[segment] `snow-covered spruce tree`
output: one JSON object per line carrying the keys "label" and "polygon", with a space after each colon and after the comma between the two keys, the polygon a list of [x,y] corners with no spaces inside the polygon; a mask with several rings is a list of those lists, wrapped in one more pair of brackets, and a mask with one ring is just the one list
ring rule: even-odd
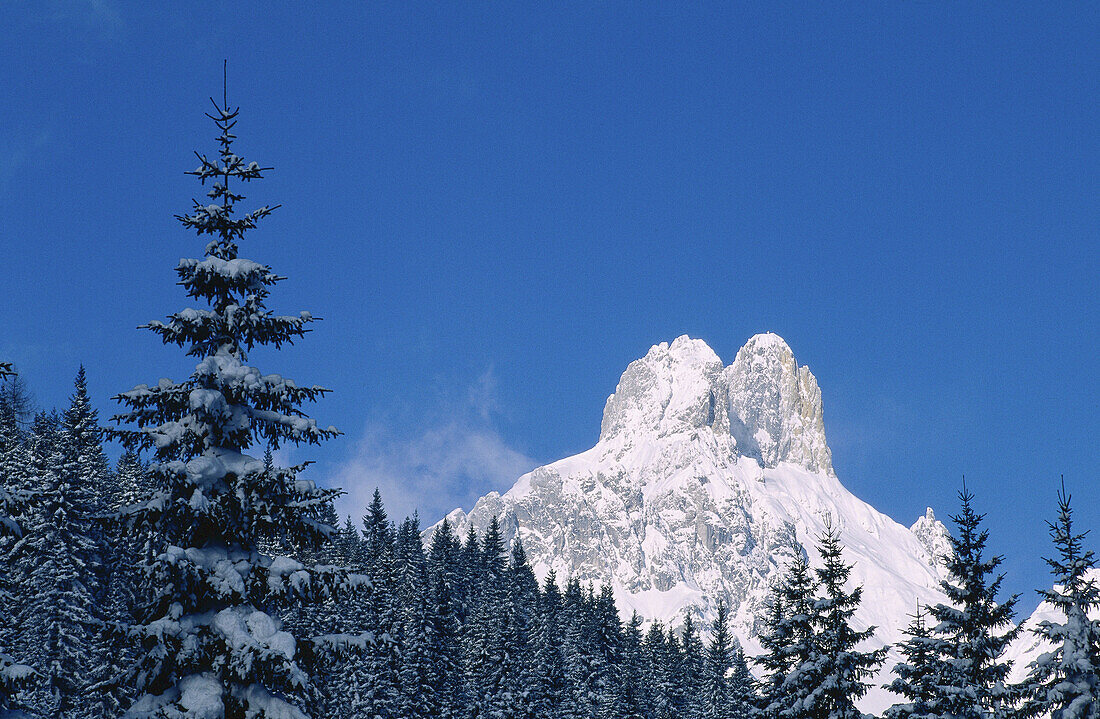
{"label": "snow-covered spruce tree", "polygon": [[1031,665],[1023,688],[1026,698],[1023,708],[1024,716],[1049,716],[1053,719],[1097,719],[1100,715],[1100,620],[1090,619],[1089,612],[1100,608],[1100,587],[1091,572],[1098,566],[1094,552],[1085,549],[1083,543],[1087,532],[1075,533],[1070,497],[1062,486],[1058,494],[1059,514],[1056,523],[1048,523],[1052,539],[1058,552],[1058,557],[1046,559],[1056,580],[1053,589],[1039,591],[1044,600],[1054,606],[1065,618],[1064,622],[1043,621],[1034,631],[1037,635],[1053,645],[1053,650],[1042,655]]}
{"label": "snow-covered spruce tree", "polygon": [[459,624],[455,612],[453,589],[457,574],[458,543],[448,522],[445,518],[433,535],[428,558],[432,609],[430,615],[431,631],[436,643],[431,649],[433,672],[437,682],[435,687],[439,719],[456,719],[461,716],[464,708],[463,697],[463,671]]}
{"label": "snow-covered spruce tree", "polygon": [[654,622],[647,631],[643,645],[645,661],[643,665],[643,679],[646,685],[649,702],[649,715],[655,719],[672,719],[680,714],[677,709],[677,688],[675,684],[675,672],[678,661],[678,650],[672,632],[666,633],[661,622]]}
{"label": "snow-covered spruce tree", "polygon": [[704,646],[696,629],[693,617],[690,611],[685,611],[679,646],[678,660],[674,680],[677,687],[676,708],[682,716],[693,717],[698,716],[702,706],[704,663]]}
{"label": "snow-covered spruce tree", "polygon": [[464,625],[469,621],[473,614],[477,597],[483,577],[483,556],[480,540],[474,527],[471,522],[459,553],[458,570],[459,581],[456,588],[460,621]]}
{"label": "snow-covered spruce tree", "polygon": [[78,373],[70,405],[56,426],[39,425],[44,433],[35,443],[39,495],[29,516],[23,555],[26,562],[25,611],[29,657],[44,677],[33,700],[37,711],[46,716],[64,718],[118,715],[118,707],[112,695],[100,691],[88,692],[89,686],[117,671],[102,643],[106,621],[105,541],[102,517],[107,509],[101,495],[108,492],[109,470],[100,442],[100,431],[87,392],[83,367]]}
{"label": "snow-covered spruce tree", "polygon": [[800,716],[802,699],[812,690],[812,677],[801,670],[817,652],[812,621],[817,582],[804,555],[800,553],[793,560],[782,583],[775,587],[769,600],[764,629],[759,638],[764,652],[752,660],[765,671],[761,700],[762,713],[770,719],[786,719]]}
{"label": "snow-covered spruce tree", "polygon": [[258,347],[279,348],[304,335],[314,318],[307,312],[278,317],[265,306],[271,289],[281,278],[267,266],[238,256],[238,242],[274,209],[266,206],[238,215],[239,185],[260,179],[266,169],[237,155],[232,148],[238,110],[215,103],[211,117],[220,131],[216,158],[197,153],[200,166],[190,173],[209,186],[208,203],[196,201],[189,213],[176,217],[184,227],[209,238],[203,259],[182,259],[175,270],[188,296],[203,303],[146,325],[167,344],[179,346],[199,361],[190,377],[178,383],[165,379],[153,386],[140,385],[116,397],[128,409],[113,419],[129,427],[112,432],[128,449],[154,449],[154,495],[127,516],[132,528],[149,528],[165,545],[145,569],[151,595],[136,629],[145,651],[129,676],[139,697],[128,713],[133,717],[305,718],[301,707],[313,690],[309,666],[315,643],[301,641],[283,628],[279,617],[290,602],[325,600],[354,581],[334,567],[308,567],[288,557],[272,557],[259,550],[267,543],[288,542],[302,547],[328,541],[334,529],[316,519],[321,508],[336,494],[297,477],[303,466],[266,470],[262,461],[245,453],[258,441],[276,448],[282,442],[314,444],[339,434],[334,428],[320,428],[300,407],[328,391],[318,386],[301,386],[276,374],[264,374],[248,364],[248,354]]}
{"label": "snow-covered spruce tree", "polygon": [[[99,425],[98,413],[92,405],[88,392],[85,367],[79,366],[69,407],[61,417],[65,449],[76,463],[78,492],[68,492],[68,496],[83,495],[85,515],[69,521],[82,528],[93,553],[93,559],[84,568],[86,587],[93,601],[88,613],[91,619],[87,629],[85,666],[90,666],[83,684],[108,686],[122,669],[122,656],[114,642],[118,632],[112,631],[118,617],[112,606],[112,570],[116,567],[112,527],[107,518],[119,504],[121,491],[117,476],[112,472],[102,446],[103,430]],[[77,696],[77,702],[83,709],[83,715],[95,717],[115,717],[121,712],[126,694],[116,685],[109,690],[95,689]]]}
{"label": "snow-covered spruce tree", "polygon": [[396,531],[385,510],[380,493],[376,487],[372,501],[362,519],[362,566],[356,568],[370,578],[373,588],[362,600],[349,606],[352,623],[362,631],[369,631],[379,640],[366,650],[365,655],[347,664],[346,690],[354,699],[353,707],[364,716],[386,718],[398,716],[400,697],[398,632],[394,590],[395,579],[394,558]]}
{"label": "snow-covered spruce tree", "polygon": [[563,598],[557,584],[555,571],[551,569],[547,574],[540,597],[534,636],[535,674],[531,705],[533,715],[547,719],[555,719],[561,715],[562,703],[567,692],[563,651],[564,632],[562,626]]}
{"label": "snow-covered spruce tree", "polygon": [[589,593],[583,590],[575,576],[567,584],[562,601],[561,619],[564,672],[564,693],[558,711],[562,719],[579,719],[592,717],[595,713],[595,695],[590,689],[590,680],[594,673],[591,646],[591,618],[592,610]]}
{"label": "snow-covered spruce tree", "polygon": [[[131,532],[122,519],[131,507],[139,507],[151,493],[146,467],[137,454],[126,450],[118,459],[113,475],[113,504],[106,509],[111,520],[106,524],[107,552],[106,566],[107,570],[106,597],[103,607],[106,625],[100,640],[100,649],[111,661],[105,662],[98,691],[106,693],[108,701],[118,706],[127,706],[133,702],[129,687],[116,679],[137,659],[137,648],[127,630],[137,617],[136,612],[141,603],[142,567],[154,554],[153,536],[147,531]],[[118,716],[116,710],[110,716]]]}
{"label": "snow-covered spruce tree", "polygon": [[705,652],[702,705],[699,715],[701,719],[731,719],[730,687],[728,674],[732,664],[732,639],[728,624],[728,608],[724,601],[719,601],[715,618],[712,623],[710,641]]}
{"label": "snow-covered spruce tree", "polygon": [[909,700],[897,703],[886,709],[884,715],[886,719],[934,719],[941,716],[938,686],[942,685],[945,672],[949,671],[949,666],[942,658],[947,654],[944,640],[934,636],[926,623],[927,608],[921,608],[919,603],[905,632],[907,639],[896,646],[905,659],[895,665],[892,671],[897,676],[885,688]]}
{"label": "snow-covered spruce tree", "polygon": [[641,719],[645,716],[648,705],[648,688],[643,685],[643,677],[642,618],[635,610],[630,619],[622,628],[616,660],[619,667],[619,680],[617,684],[617,701],[620,708],[617,716],[623,719]]}
{"label": "snow-covered spruce tree", "polygon": [[[76,475],[73,486],[63,492],[67,503],[73,513],[68,520],[70,535],[83,530],[90,553],[83,567],[82,583],[92,602],[87,611],[90,621],[86,627],[83,663],[86,671],[77,670],[77,674],[85,674],[85,678],[75,683],[84,685],[110,679],[118,675],[121,668],[116,661],[117,656],[107,644],[108,626],[115,619],[110,610],[110,573],[111,550],[109,528],[106,518],[118,501],[119,491],[102,445],[103,432],[88,393],[85,367],[79,366],[69,407],[62,415],[63,449],[75,465]],[[121,711],[123,696],[120,692],[95,690],[76,697],[71,715],[114,717]]]}
{"label": "snow-covered spruce tree", "polygon": [[[17,540],[22,534],[22,528],[19,520],[25,511],[28,500],[25,474],[28,462],[20,438],[15,410],[0,402],[0,537],[5,540],[3,546],[4,556],[0,566],[0,604],[5,626],[11,614],[10,571],[12,564],[9,555],[11,548],[9,541]],[[30,666],[18,662],[3,650],[11,638],[10,633],[13,627],[3,626],[3,645],[0,645],[0,717],[15,716],[16,708],[13,698],[18,691],[28,685],[35,674]],[[0,363],[0,381],[14,375],[11,363]]]}
{"label": "snow-covered spruce tree", "polygon": [[818,550],[822,557],[823,566],[816,570],[820,596],[813,602],[811,621],[815,634],[809,659],[794,669],[794,685],[806,693],[801,696],[801,709],[796,714],[813,719],[860,719],[864,715],[855,707],[855,701],[864,696],[871,686],[866,680],[884,661],[886,648],[869,651],[858,651],[856,647],[874,634],[875,626],[857,632],[850,623],[861,602],[862,586],[846,589],[852,567],[843,561],[838,529],[827,521],[825,533],[819,538]]}
{"label": "snow-covered spruce tree", "polygon": [[623,690],[627,679],[619,660],[622,654],[622,628],[610,585],[601,585],[600,594],[594,598],[592,618],[593,659],[590,689],[595,699],[597,719],[634,719],[630,714],[630,708],[626,704]]}
{"label": "snow-covered spruce tree", "polygon": [[[368,645],[364,651],[349,653],[333,653],[323,658],[316,681],[320,695],[317,699],[313,713],[317,717],[328,716],[353,717],[360,687],[359,674],[365,655],[374,649],[374,645]],[[293,631],[306,637],[314,633],[359,634],[370,630],[369,622],[365,620],[367,600],[366,593],[360,592],[296,607],[287,620]],[[346,523],[337,531],[333,543],[309,553],[322,563],[336,565],[358,573],[363,571],[362,541],[359,530],[348,516]],[[330,503],[321,512],[322,521],[333,526],[340,525]]]}
{"label": "snow-covered spruce tree", "polygon": [[502,639],[506,655],[504,678],[506,693],[512,700],[506,715],[534,719],[538,716],[533,710],[536,677],[534,637],[536,630],[539,596],[539,587],[533,571],[528,562],[521,540],[517,537],[514,541],[506,577],[506,603],[508,619]]}
{"label": "snow-covered spruce tree", "polygon": [[992,575],[1003,559],[999,555],[986,559],[984,554],[989,531],[980,528],[984,517],[972,509],[973,494],[964,488],[960,492],[961,512],[951,517],[957,528],[957,536],[950,536],[953,553],[944,563],[950,576],[940,584],[952,604],[936,604],[928,610],[937,623],[932,629],[933,636],[944,641],[940,646],[944,662],[938,684],[937,711],[954,719],[1001,719],[1012,714],[1013,692],[1005,683],[1012,664],[1003,658],[1005,650],[1018,634],[1020,628],[1013,626],[1016,595],[1001,603],[996,600],[1005,575]]}
{"label": "snow-covered spruce tree", "polygon": [[418,516],[404,519],[396,536],[395,547],[395,579],[396,615],[400,647],[399,681],[400,687],[399,715],[408,719],[439,717],[439,701],[436,690],[439,683],[433,653],[439,642],[434,633],[436,626],[432,619],[432,607],[426,559],[421,538]]}
{"label": "snow-covered spruce tree", "polygon": [[507,560],[497,518],[493,516],[483,539],[481,564],[482,572],[473,613],[466,622],[464,641],[467,659],[467,694],[471,700],[471,717],[494,717],[500,714],[513,699],[507,675],[511,668],[505,640],[510,632],[511,617],[508,611],[507,586]]}
{"label": "snow-covered spruce tree", "polygon": [[732,637],[731,669],[729,677],[730,705],[730,719],[750,719],[755,715],[758,698],[756,691],[756,683],[748,667],[748,662],[738,638]]}

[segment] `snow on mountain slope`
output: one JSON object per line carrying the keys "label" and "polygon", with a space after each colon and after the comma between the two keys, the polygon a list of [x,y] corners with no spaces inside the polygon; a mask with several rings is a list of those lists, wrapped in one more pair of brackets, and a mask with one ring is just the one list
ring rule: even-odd
{"label": "snow on mountain slope", "polygon": [[[1044,600],[1030,616],[1021,624],[1022,630],[1017,638],[1006,650],[1006,657],[1012,660],[1013,665],[1009,678],[1011,682],[1020,682],[1028,673],[1029,665],[1045,653],[1053,649],[1051,644],[1033,632],[1042,622],[1047,621],[1057,624],[1064,624],[1067,618],[1053,605]],[[1094,569],[1087,574],[1094,581],[1100,583],[1100,569]],[[1088,613],[1091,619],[1100,619],[1100,609]]]}
{"label": "snow on mountain slope", "polygon": [[[734,630],[749,654],[760,651],[756,636],[769,587],[781,579],[786,562],[800,552],[819,565],[815,544],[829,520],[839,528],[854,582],[864,585],[864,600],[856,619],[861,627],[877,625],[876,643],[895,643],[916,605],[944,601],[933,554],[940,551],[946,531],[930,512],[909,530],[848,492],[836,478],[825,436],[820,388],[808,368],[798,366],[788,345],[775,334],[761,334],[750,339],[727,368],[706,343],[685,337],[657,345],[627,368],[605,406],[599,441],[592,449],[528,472],[505,494],[492,493],[480,499],[468,514],[456,509],[448,518],[461,535],[471,522],[481,532],[496,514],[508,541],[518,534],[540,579],[552,568],[560,578],[611,584],[624,615],[636,609],[643,617],[678,625],[685,610],[696,611],[701,621],[709,621],[719,600],[730,605]],[[885,691],[874,691],[863,708],[877,711],[893,701]]]}

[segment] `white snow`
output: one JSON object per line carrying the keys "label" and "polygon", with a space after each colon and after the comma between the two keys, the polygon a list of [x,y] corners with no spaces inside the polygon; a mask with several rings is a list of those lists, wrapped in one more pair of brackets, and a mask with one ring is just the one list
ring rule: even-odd
{"label": "white snow", "polygon": [[[812,565],[821,563],[814,547],[828,520],[839,528],[853,582],[865,586],[857,625],[878,627],[873,645],[897,642],[917,601],[928,604],[944,601],[932,552],[913,532],[851,494],[836,477],[825,438],[820,390],[808,368],[798,366],[788,345],[774,333],[752,337],[728,368],[704,342],[684,337],[654,346],[643,358],[630,364],[606,404],[599,441],[592,449],[524,474],[506,494],[489,493],[467,514],[457,509],[447,517],[461,537],[471,521],[482,532],[493,515],[499,515],[506,540],[518,534],[540,580],[553,568],[559,579],[610,584],[625,618],[634,610],[647,619],[678,625],[686,608],[698,611],[701,627],[709,623],[719,599],[729,604],[733,630],[749,655],[760,651],[754,635],[766,596],[796,553],[806,552]],[[894,696],[875,688],[862,703],[863,710],[878,711],[894,702]],[[883,684],[897,656],[893,655],[873,682]]]}

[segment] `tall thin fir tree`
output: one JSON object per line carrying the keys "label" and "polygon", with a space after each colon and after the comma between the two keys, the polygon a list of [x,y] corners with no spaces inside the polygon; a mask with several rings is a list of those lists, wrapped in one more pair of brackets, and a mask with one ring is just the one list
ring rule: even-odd
{"label": "tall thin fir tree", "polygon": [[672,632],[666,633],[661,622],[653,622],[646,634],[644,642],[644,655],[643,674],[648,690],[650,716],[654,719],[672,719],[678,715],[676,700],[675,672],[677,661],[677,649]]}
{"label": "tall thin fir tree", "polygon": [[732,712],[729,679],[728,675],[732,665],[732,639],[729,627],[729,611],[725,601],[719,601],[714,619],[712,623],[710,640],[705,656],[702,705],[699,714],[700,719],[732,719]]}
{"label": "tall thin fir tree", "polygon": [[434,717],[439,715],[439,699],[435,688],[439,685],[433,653],[438,638],[434,635],[435,625],[431,620],[432,605],[427,565],[420,533],[419,518],[415,515],[411,518],[406,518],[397,533],[395,545],[395,593],[397,601],[397,619],[400,647],[400,666],[399,673],[400,695],[399,711],[401,716],[411,719]]}
{"label": "tall thin fir tree", "polygon": [[148,531],[132,532],[127,528],[125,518],[131,508],[140,507],[151,493],[146,467],[136,453],[126,450],[119,458],[113,473],[113,504],[108,507],[107,540],[107,569],[106,598],[104,605],[106,624],[101,641],[101,649],[110,660],[104,664],[98,691],[106,693],[108,700],[117,707],[128,706],[133,700],[128,684],[118,679],[137,659],[137,648],[129,635],[128,629],[137,617],[137,610],[141,606],[142,568],[154,554],[154,538]]}
{"label": "tall thin fir tree", "polygon": [[761,701],[762,713],[770,719],[787,719],[800,716],[802,699],[813,689],[813,677],[807,672],[799,671],[800,667],[807,666],[817,650],[815,631],[812,621],[817,581],[804,554],[798,553],[790,565],[783,582],[773,588],[764,629],[759,638],[765,652],[753,659],[763,670],[765,675]]}
{"label": "tall thin fir tree", "polygon": [[885,710],[884,719],[934,719],[941,716],[938,687],[942,684],[946,666],[942,658],[947,652],[943,639],[934,636],[927,622],[928,611],[918,603],[910,623],[905,631],[906,639],[896,647],[904,659],[893,666],[892,672],[896,676],[885,688],[908,700],[896,703]]}
{"label": "tall thin fir tree", "polygon": [[563,598],[559,589],[555,571],[551,568],[546,577],[539,598],[538,612],[534,637],[535,675],[531,706],[535,716],[556,719],[560,714],[566,690],[565,663],[562,646],[564,635],[562,624]]}
{"label": "tall thin fir tree", "polygon": [[357,620],[362,628],[372,633],[378,640],[359,661],[350,663],[349,690],[357,699],[355,706],[365,716],[383,719],[399,716],[400,690],[399,686],[400,652],[396,602],[394,594],[395,584],[394,554],[396,531],[385,510],[379,490],[376,487],[372,501],[362,519],[363,525],[362,537],[363,571],[372,581],[372,591],[366,596]]}
{"label": "tall thin fir tree", "polygon": [[559,715],[565,719],[578,719],[594,716],[594,699],[589,690],[590,678],[592,674],[591,654],[589,650],[590,638],[588,617],[590,613],[585,594],[575,576],[567,584],[562,599],[562,608],[560,613],[564,671],[564,688],[562,700],[559,706]]}
{"label": "tall thin fir tree", "polygon": [[[115,618],[110,610],[112,544],[107,518],[118,503],[119,489],[102,446],[103,432],[89,395],[85,368],[81,365],[78,370],[69,407],[62,416],[63,445],[76,469],[75,489],[67,491],[74,516],[70,520],[70,531],[82,531],[91,554],[83,568],[83,582],[93,604],[87,609],[88,622],[84,644],[84,666],[77,672],[86,676],[75,683],[86,686],[116,677],[119,672],[118,656],[108,644],[108,628]],[[124,697],[122,692],[94,690],[76,698],[76,705],[83,708],[81,716],[114,717],[120,713]]]}
{"label": "tall thin fir tree", "polygon": [[11,649],[25,661],[40,671],[40,679],[26,695],[25,702],[33,711],[50,712],[50,682],[45,671],[43,656],[48,650],[45,640],[46,625],[52,614],[39,611],[42,604],[41,588],[36,583],[35,574],[45,570],[40,553],[44,546],[43,537],[47,530],[45,508],[49,496],[55,489],[56,470],[60,464],[60,415],[56,412],[39,411],[34,414],[23,440],[22,492],[30,499],[20,520],[23,536],[11,547],[7,567],[11,577],[10,588],[12,592],[11,612],[8,620],[15,629],[11,637]]}
{"label": "tall thin fir tree", "polygon": [[692,717],[697,716],[701,707],[704,667],[704,645],[695,626],[694,618],[690,611],[685,611],[680,640],[679,660],[674,680],[678,688],[675,708],[684,716]]}
{"label": "tall thin fir tree", "polygon": [[756,692],[756,682],[748,667],[748,661],[741,645],[737,638],[733,636],[732,641],[731,668],[729,679],[730,715],[731,719],[751,719],[755,714],[758,701],[758,696]]}
{"label": "tall thin fir tree", "polygon": [[1005,657],[1005,650],[1018,635],[1019,629],[1013,622],[1017,597],[1013,596],[1002,602],[997,599],[1005,575],[994,573],[1003,560],[1001,556],[987,557],[985,552],[989,532],[981,527],[984,517],[973,510],[973,495],[964,485],[959,495],[962,510],[951,518],[957,528],[957,536],[951,535],[952,555],[944,562],[949,575],[940,585],[952,604],[935,604],[928,610],[937,623],[932,629],[933,636],[944,640],[939,646],[941,652],[936,703],[937,711],[954,719],[1003,719],[1014,714],[1015,692],[1005,683],[1012,664]]}
{"label": "tall thin fir tree", "polygon": [[815,570],[820,593],[813,605],[811,624],[814,630],[814,650],[807,662],[794,671],[807,676],[807,681],[798,683],[809,692],[802,697],[802,710],[812,719],[859,719],[863,716],[854,703],[866,694],[870,687],[867,680],[885,659],[886,648],[864,651],[857,650],[858,645],[873,636],[875,630],[873,626],[860,631],[853,628],[852,619],[861,602],[862,586],[846,589],[852,567],[843,561],[839,529],[827,519],[825,531],[819,539],[818,550],[822,558],[823,566]]}
{"label": "tall thin fir tree", "polygon": [[643,683],[643,637],[641,629],[643,621],[640,615],[634,610],[629,620],[622,628],[617,659],[619,680],[617,684],[617,702],[620,707],[619,716],[623,719],[642,719],[645,715],[648,704],[647,689]]}
{"label": "tall thin fir tree", "polygon": [[505,549],[497,517],[493,516],[485,532],[480,563],[482,574],[475,600],[474,611],[466,623],[464,640],[467,658],[467,693],[471,700],[471,717],[492,717],[501,712],[502,706],[511,699],[507,682],[508,658],[504,642],[511,619],[508,613],[506,578],[507,564]]}
{"label": "tall thin fir tree", "polygon": [[506,574],[506,610],[509,616],[502,640],[507,656],[505,667],[505,677],[506,695],[512,697],[512,705],[508,710],[508,715],[519,718],[534,719],[538,716],[533,710],[535,702],[535,687],[537,683],[537,674],[534,662],[536,652],[535,639],[539,598],[539,587],[533,571],[529,564],[520,538],[516,537],[513,543],[510,562]]}
{"label": "tall thin fir tree", "polygon": [[621,665],[617,660],[622,654],[623,641],[622,630],[610,585],[603,584],[598,595],[594,597],[591,635],[594,640],[592,646],[592,681],[590,687],[596,706],[596,719],[617,719],[629,715],[630,709],[626,704],[624,694],[622,690],[627,679]]}
{"label": "tall thin fir tree", "polygon": [[[0,403],[0,537],[3,541],[4,561],[0,563],[0,604],[5,621],[11,615],[10,572],[13,563],[10,559],[11,545],[22,536],[21,518],[31,497],[27,495],[25,471],[28,463],[19,436],[16,411],[5,403]],[[17,693],[28,686],[37,675],[31,667],[16,660],[5,651],[10,640],[12,627],[2,626],[4,645],[0,645],[0,717],[15,716],[19,708],[15,701]],[[13,364],[0,362],[0,381],[14,376]]]}
{"label": "tall thin fir tree", "polygon": [[1027,717],[1049,716],[1053,719],[1097,719],[1100,715],[1100,619],[1090,617],[1100,606],[1100,587],[1096,570],[1097,562],[1094,552],[1083,547],[1087,531],[1078,533],[1074,528],[1070,495],[1065,492],[1064,481],[1058,495],[1059,515],[1056,522],[1048,523],[1050,534],[1058,553],[1055,558],[1045,558],[1055,579],[1054,587],[1038,593],[1064,617],[1064,621],[1043,620],[1033,631],[1054,648],[1035,659],[1022,688],[1026,698],[1022,713]]}
{"label": "tall thin fir tree", "polygon": [[29,564],[27,571],[26,615],[29,639],[34,652],[32,662],[39,667],[44,679],[35,701],[37,711],[54,718],[97,717],[117,714],[118,707],[109,694],[87,691],[97,680],[116,672],[100,641],[107,618],[104,614],[106,598],[104,531],[99,517],[107,510],[96,491],[105,492],[109,474],[106,459],[100,444],[100,430],[88,397],[84,369],[79,370],[69,408],[49,430],[42,424],[44,434],[35,441],[41,493],[30,516],[25,549]]}
{"label": "tall thin fir tree", "polygon": [[139,697],[128,713],[133,717],[197,717],[306,719],[302,708],[315,689],[310,664],[323,640],[303,641],[282,627],[281,617],[290,603],[325,600],[363,580],[331,566],[307,566],[292,558],[265,554],[260,548],[287,542],[297,546],[316,546],[330,540],[335,529],[316,519],[322,507],[337,494],[298,477],[304,465],[266,470],[262,460],[246,453],[256,444],[277,447],[283,442],[315,444],[340,434],[334,427],[321,428],[301,408],[329,391],[319,386],[301,386],[276,374],[265,374],[248,364],[250,352],[259,347],[278,349],[303,336],[314,319],[308,312],[279,317],[265,306],[272,287],[282,279],[270,267],[239,256],[238,242],[275,208],[265,206],[239,215],[240,186],[262,178],[267,168],[241,158],[233,149],[238,112],[223,99],[208,116],[219,130],[217,157],[197,153],[199,167],[189,173],[210,187],[206,201],[194,201],[191,211],[176,217],[184,227],[208,238],[203,259],[182,259],[175,270],[188,296],[203,303],[145,325],[167,344],[179,346],[199,361],[189,379],[139,386],[116,397],[127,409],[113,419],[127,427],[113,431],[128,449],[155,451],[151,473],[157,485],[152,497],[128,516],[131,527],[148,529],[162,538],[165,546],[145,568],[150,596],[135,630],[145,649],[129,676]]}
{"label": "tall thin fir tree", "polygon": [[459,544],[446,518],[433,534],[429,557],[432,596],[434,603],[434,610],[432,614],[433,631],[438,643],[433,649],[433,659],[435,666],[435,674],[439,682],[436,690],[439,701],[439,716],[443,719],[457,719],[464,711],[464,673],[460,640],[460,629],[454,597],[454,588],[458,580],[458,560]]}

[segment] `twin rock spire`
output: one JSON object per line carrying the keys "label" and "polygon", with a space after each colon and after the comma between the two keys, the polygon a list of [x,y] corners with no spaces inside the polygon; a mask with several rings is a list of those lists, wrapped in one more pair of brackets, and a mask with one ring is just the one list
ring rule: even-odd
{"label": "twin rock spire", "polygon": [[830,451],[825,440],[821,394],[815,378],[807,367],[799,367],[789,346],[777,334],[756,334],[739,350],[733,363],[726,367],[706,343],[683,335],[671,343],[655,344],[644,357],[631,363],[605,406],[600,436],[601,442],[641,435],[660,436],[707,427],[732,437],[738,454],[756,459],[765,467],[775,467],[781,462],[792,463],[811,471],[833,474]]}

